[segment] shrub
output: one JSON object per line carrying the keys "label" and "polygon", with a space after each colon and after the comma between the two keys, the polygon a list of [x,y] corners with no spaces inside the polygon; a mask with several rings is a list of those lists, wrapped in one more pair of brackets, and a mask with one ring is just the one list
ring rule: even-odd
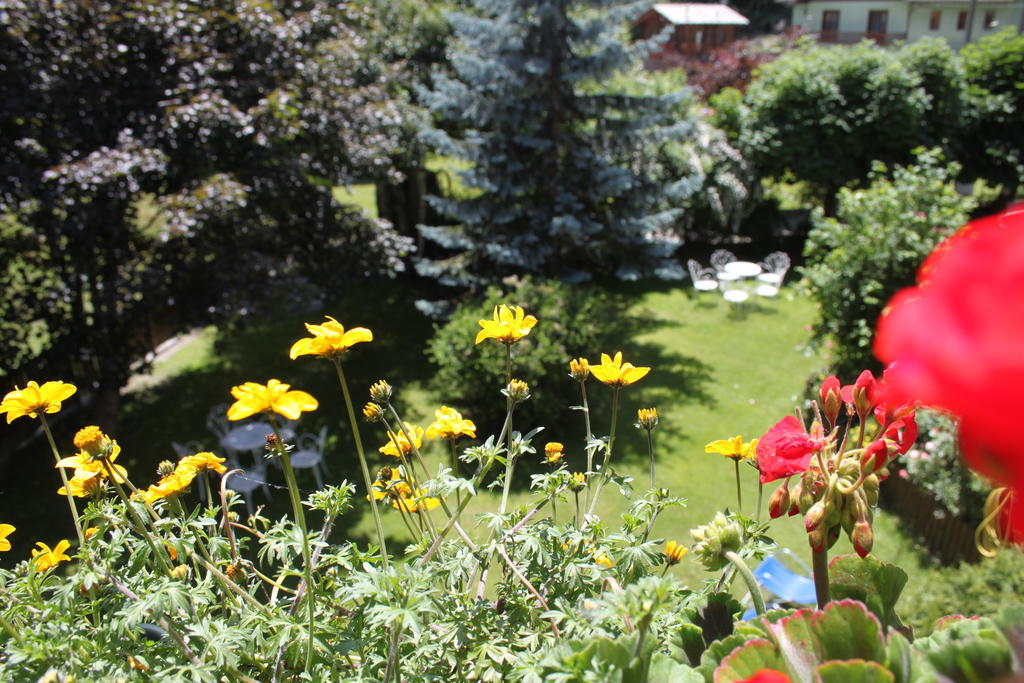
{"label": "shrub", "polygon": [[871,352],[875,323],[885,304],[897,290],[913,284],[917,267],[933,247],[964,223],[976,200],[958,195],[954,182],[960,166],[944,163],[940,151],[919,151],[915,165],[897,166],[891,171],[883,164],[876,162],[870,176],[870,187],[860,190],[845,188],[840,192],[838,219],[825,218],[820,210],[812,214],[813,225],[805,249],[807,264],[803,271],[808,281],[810,294],[821,306],[815,333],[817,341],[831,340],[834,345],[833,368],[839,376],[854,377],[863,368],[881,369]]}
{"label": "shrub", "polygon": [[464,409],[485,433],[499,431],[505,413],[503,402],[494,400],[505,383],[505,347],[500,344],[474,344],[478,322],[499,304],[520,305],[541,321],[530,335],[517,343],[513,351],[513,377],[529,382],[533,398],[516,412],[516,425],[527,429],[543,423],[550,428],[569,422],[573,413],[568,407],[580,404],[579,386],[567,377],[569,359],[601,349],[611,354],[620,349],[611,346],[628,336],[636,321],[627,314],[626,298],[595,287],[572,286],[555,281],[532,280],[528,278],[512,286],[492,286],[482,296],[463,302],[445,324],[438,326],[426,352],[437,369],[432,381],[451,404]]}
{"label": "shrub", "polygon": [[931,493],[952,515],[972,524],[981,522],[980,515],[991,487],[986,481],[965,467],[960,458],[957,427],[955,421],[941,413],[926,410],[918,411],[917,422],[920,432],[917,445],[906,454],[905,471],[907,478],[915,484]]}

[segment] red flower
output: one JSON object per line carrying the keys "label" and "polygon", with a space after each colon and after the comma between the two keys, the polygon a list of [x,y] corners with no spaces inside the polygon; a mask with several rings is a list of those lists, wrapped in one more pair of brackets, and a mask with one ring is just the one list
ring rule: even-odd
{"label": "red flower", "polygon": [[825,417],[829,423],[834,425],[841,409],[843,399],[841,395],[841,387],[839,379],[835,376],[831,375],[824,380],[820,389],[821,406]]}
{"label": "red flower", "polygon": [[804,472],[808,468],[812,455],[823,446],[823,440],[819,438],[812,438],[794,416],[788,416],[777,422],[766,434],[759,439],[756,451],[758,469],[760,470],[760,480],[762,484]]}
{"label": "red flower", "polygon": [[[1024,204],[1005,212],[973,222],[942,243],[926,260],[918,272],[918,286],[897,293],[880,319],[874,352],[884,362],[894,364],[885,378],[884,400],[891,404],[911,399],[950,411],[960,419],[962,453],[970,466],[996,481],[1024,492],[1024,459],[1020,451],[1019,419],[1024,407],[1024,307]],[[1018,530],[1024,531],[1024,510],[1014,518]]]}
{"label": "red flower", "polygon": [[843,386],[840,391],[840,395],[843,401],[854,405],[861,420],[865,419],[874,406],[876,398],[876,383],[873,374],[868,370],[863,370],[854,384]]}

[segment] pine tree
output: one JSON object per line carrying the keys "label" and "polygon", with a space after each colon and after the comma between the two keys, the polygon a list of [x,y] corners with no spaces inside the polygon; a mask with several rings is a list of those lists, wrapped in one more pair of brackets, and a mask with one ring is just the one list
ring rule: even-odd
{"label": "pine tree", "polygon": [[623,41],[630,22],[645,6],[611,0],[475,0],[476,14],[450,13],[449,19],[460,42],[451,59],[453,75],[437,74],[432,91],[420,93],[438,123],[422,136],[435,151],[460,160],[459,180],[466,189],[455,196],[431,198],[433,206],[456,223],[449,226],[420,226],[423,236],[440,247],[416,264],[420,272],[450,286],[471,286],[523,271],[577,281],[606,272],[627,280],[643,276],[678,277],[683,273],[672,256],[679,242],[671,228],[680,210],[673,207],[686,182],[665,183],[654,180],[647,150],[660,140],[684,136],[691,125],[673,119],[683,92],[665,96],[639,96],[613,91],[607,86],[612,77],[636,64],[639,49]]}

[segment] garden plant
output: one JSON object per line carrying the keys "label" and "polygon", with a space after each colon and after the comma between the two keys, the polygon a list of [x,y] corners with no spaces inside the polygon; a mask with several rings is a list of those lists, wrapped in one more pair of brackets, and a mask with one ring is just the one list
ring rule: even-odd
{"label": "garden plant", "polygon": [[[194,680],[542,680],[705,681],[989,680],[1018,673],[1024,607],[987,605],[988,615],[945,616],[927,637],[916,638],[895,609],[908,575],[871,555],[879,487],[915,444],[919,399],[959,416],[965,458],[1000,487],[990,500],[982,531],[996,545],[1018,538],[1024,521],[1012,501],[1022,485],[1010,415],[1021,400],[1012,389],[1020,375],[1020,297],[996,310],[988,293],[1020,275],[1024,215],[1019,210],[971,224],[938,248],[923,266],[916,289],[898,296],[881,321],[876,350],[888,365],[880,378],[865,370],[850,385],[828,376],[809,409],[782,418],[756,441],[726,435],[706,448],[733,460],[735,475],[774,485],[766,503],[770,518],[795,517],[803,523],[812,560],[816,605],[799,607],[765,597],[751,569],[773,549],[761,501],[737,500],[687,535],[652,537],[653,521],[685,503],[660,486],[652,455],[648,478],[635,482],[617,472],[619,432],[634,414],[650,450],[659,428],[656,407],[631,405],[630,388],[658,370],[629,363],[629,350],[565,359],[563,377],[521,377],[520,342],[545,324],[519,306],[497,305],[480,321],[474,342],[500,348],[503,378],[492,399],[505,406],[499,432],[478,440],[472,416],[442,405],[427,430],[406,422],[394,406],[396,388],[383,379],[355,396],[344,367],[375,334],[328,317],[292,345],[289,354],[297,363],[318,362],[338,380],[339,399],[313,396],[276,379],[233,386],[228,420],[263,415],[272,426],[265,457],[279,461],[289,490],[292,518],[243,517],[223,458],[206,451],[161,464],[157,480],[120,466],[118,441],[95,426],[82,426],[70,447],[52,439],[49,418],[75,397],[76,386],[63,381],[33,382],[7,393],[0,408],[8,420],[37,420],[46,436],[61,484],[53,505],[67,505],[77,538],[40,540],[31,557],[0,573],[0,675],[6,680],[143,680],[149,675]],[[362,477],[359,483],[340,482],[301,499],[281,426],[331,399],[344,401]],[[541,427],[517,418],[535,383],[556,381],[576,386],[587,437],[580,445],[543,441]],[[369,506],[378,537],[369,546],[326,541],[337,516],[352,505]],[[698,561],[711,573],[704,586],[684,587],[667,570],[681,561]],[[601,496],[626,495],[632,503],[620,520],[601,520],[594,512]],[[380,519],[384,514],[400,516],[413,540],[402,549],[385,539]],[[502,490],[498,508],[469,520],[466,508],[489,485]],[[515,470],[530,470],[532,497],[522,506],[508,505]],[[421,455],[425,438],[442,440],[449,457],[431,466]],[[841,535],[850,537],[857,554],[828,558]],[[582,472],[566,467],[566,452],[579,449],[587,460]],[[588,395],[609,394],[608,410],[591,413]],[[15,527],[0,523],[0,551],[7,551]],[[374,451],[363,446],[372,433],[384,444]],[[730,591],[750,595],[750,614]]]}

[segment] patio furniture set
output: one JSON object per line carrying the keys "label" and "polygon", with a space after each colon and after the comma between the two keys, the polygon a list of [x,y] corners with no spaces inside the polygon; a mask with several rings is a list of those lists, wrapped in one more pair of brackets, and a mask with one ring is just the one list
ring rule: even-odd
{"label": "patio furniture set", "polygon": [[[267,482],[267,462],[280,466],[276,459],[267,460],[263,456],[267,435],[274,431],[270,424],[256,417],[236,422],[227,421],[227,404],[213,407],[207,417],[207,426],[217,439],[221,455],[226,458],[228,470],[239,469],[243,471],[230,476],[227,487],[244,496],[250,516],[254,511],[253,493],[259,488],[270,501],[270,486]],[[302,433],[297,435],[297,421],[284,420],[280,430],[281,436],[286,442],[295,444],[295,448],[290,454],[292,467],[298,470],[307,469],[312,470],[318,488],[323,488],[324,452],[327,434],[326,426],[314,433]],[[205,449],[198,441],[171,443],[179,459]],[[205,497],[202,487],[196,487],[201,499]]]}
{"label": "patio furniture set", "polygon": [[733,253],[725,249],[718,249],[710,255],[711,267],[704,267],[694,259],[688,259],[688,267],[694,287],[698,292],[721,291],[724,301],[735,304],[741,304],[749,300],[752,295],[765,298],[773,298],[778,295],[784,279],[791,265],[791,259],[785,252],[777,251],[769,254],[760,263],[738,260]]}

